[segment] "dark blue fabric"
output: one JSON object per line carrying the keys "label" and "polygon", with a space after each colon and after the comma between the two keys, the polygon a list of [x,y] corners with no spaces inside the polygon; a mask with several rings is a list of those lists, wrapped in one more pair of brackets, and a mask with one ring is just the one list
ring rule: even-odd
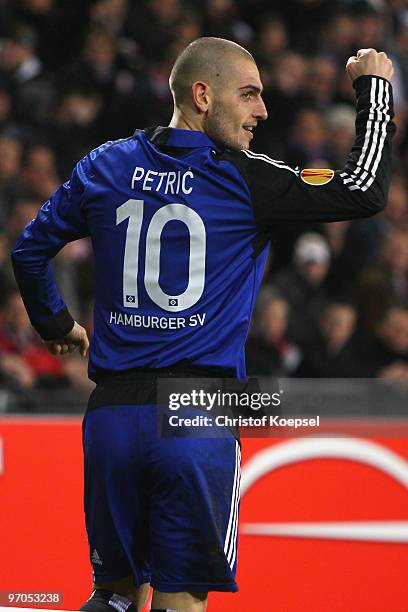
{"label": "dark blue fabric", "polygon": [[[89,371],[91,378],[97,378],[99,372],[128,370],[137,367],[161,368],[185,360],[194,365],[231,369],[240,379],[245,377],[244,345],[255,300],[262,279],[267,248],[254,258],[254,242],[257,232],[250,192],[246,182],[234,164],[216,155],[217,145],[204,133],[168,128],[162,140],[184,153],[179,157],[173,157],[161,151],[149,138],[147,132],[139,131],[132,138],[108,143],[93,151],[77,164],[70,180],[59,188],[24,231],[13,250],[13,260],[21,291],[33,324],[39,331],[52,328],[46,322],[66,306],[55,284],[49,260],[68,242],[89,235],[92,240],[95,257],[95,284],[94,334],[91,342]],[[128,248],[127,286],[125,282],[125,248]]]}
{"label": "dark blue fabric", "polygon": [[[97,559],[93,564],[96,582],[106,582],[133,575],[136,586],[148,581],[158,590],[169,592],[192,590],[205,592],[213,590],[236,591],[235,575],[237,560],[237,535],[239,460],[239,444],[226,428],[216,427],[207,438],[208,428],[181,429],[172,437],[162,437],[158,408],[154,405],[116,405],[96,408],[87,412],[84,420],[83,435],[85,466],[85,509],[91,561]],[[204,414],[185,408],[179,415]],[[229,545],[224,553],[226,540]]]}

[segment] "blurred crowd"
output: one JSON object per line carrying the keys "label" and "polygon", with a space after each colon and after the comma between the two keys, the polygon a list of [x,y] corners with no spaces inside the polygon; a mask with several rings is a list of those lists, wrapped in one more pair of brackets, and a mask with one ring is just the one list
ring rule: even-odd
{"label": "blurred crowd", "polygon": [[[26,410],[38,410],[34,390],[49,398],[62,390],[80,402],[90,391],[84,361],[75,355],[62,358],[50,355],[31,328],[11,274],[9,252],[17,236],[59,184],[68,178],[76,162],[101,142],[131,135],[136,128],[168,123],[173,108],[167,79],[175,57],[190,42],[203,34],[233,39],[253,52],[260,68],[269,120],[258,128],[252,147],[295,166],[342,168],[354,139],[354,91],[344,70],[346,59],[360,48],[384,49],[394,61],[395,73],[393,80],[397,130],[393,175],[387,208],[382,214],[366,220],[328,224],[277,224],[270,258],[246,348],[249,374],[309,377],[378,377],[408,380],[408,7],[405,0],[294,0],[284,3],[253,0],[0,0],[0,411],[8,409],[10,398]],[[89,243],[85,240],[69,244],[55,258],[53,267],[62,294],[74,317],[91,331],[93,282],[92,256]]]}

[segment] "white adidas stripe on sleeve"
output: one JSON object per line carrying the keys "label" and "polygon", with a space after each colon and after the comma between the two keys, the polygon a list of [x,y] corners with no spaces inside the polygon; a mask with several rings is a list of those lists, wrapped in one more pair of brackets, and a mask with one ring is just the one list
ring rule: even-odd
{"label": "white adidas stripe on sleeve", "polygon": [[[377,171],[380,163],[387,134],[387,125],[391,121],[390,110],[390,83],[382,78],[372,77],[370,92],[370,106],[363,145],[355,169],[350,173],[344,170],[340,175],[344,184],[351,191],[359,190],[363,192],[368,190],[376,178]],[[290,167],[285,162],[273,159],[265,154],[255,153],[244,148],[242,152],[250,159],[259,160],[284,170],[289,171],[299,177],[299,169]]]}
{"label": "white adidas stripe on sleeve", "polygon": [[282,161],[275,160],[264,154],[258,154],[251,151],[243,149],[242,151],[248,158],[261,160],[274,166],[283,169],[288,170],[298,176],[299,172],[297,169],[294,169],[286,164]]}
{"label": "white adidas stripe on sleeve", "polygon": [[391,119],[389,112],[389,105],[390,97],[389,82],[374,77],[372,80],[370,94],[370,106],[369,117],[367,122],[364,143],[358,160],[356,168],[351,175],[346,171],[340,174],[344,184],[352,191],[357,190],[366,191],[371,185],[376,178],[376,174],[381,157],[387,133],[387,125]]}

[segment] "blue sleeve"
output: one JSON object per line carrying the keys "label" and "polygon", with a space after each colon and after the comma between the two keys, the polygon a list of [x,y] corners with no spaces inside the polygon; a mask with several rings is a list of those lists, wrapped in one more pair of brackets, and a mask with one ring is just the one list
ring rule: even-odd
{"label": "blue sleeve", "polygon": [[40,209],[36,217],[25,228],[15,244],[11,255],[15,277],[31,322],[33,326],[44,340],[52,340],[65,335],[73,328],[74,321],[59,293],[52,270],[50,260],[69,242],[88,236],[89,232],[84,207],[85,194],[89,175],[89,160],[86,156],[76,166],[69,181],[60,186],[51,197]]}

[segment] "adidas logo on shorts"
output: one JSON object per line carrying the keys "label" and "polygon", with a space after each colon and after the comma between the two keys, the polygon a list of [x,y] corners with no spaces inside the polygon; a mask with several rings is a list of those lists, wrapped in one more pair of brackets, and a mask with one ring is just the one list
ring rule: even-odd
{"label": "adidas logo on shorts", "polygon": [[93,553],[91,558],[92,564],[102,565],[102,561],[96,549],[94,549]]}

